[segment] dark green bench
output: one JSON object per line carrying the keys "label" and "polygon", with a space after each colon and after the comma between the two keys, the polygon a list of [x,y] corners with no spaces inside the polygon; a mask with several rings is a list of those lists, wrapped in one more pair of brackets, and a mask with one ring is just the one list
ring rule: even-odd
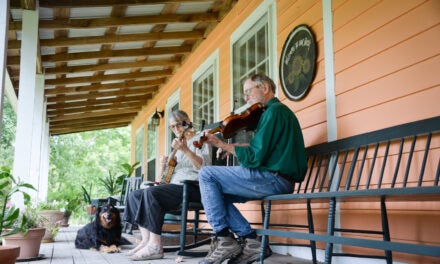
{"label": "dark green bench", "polygon": [[[265,214],[262,228],[257,230],[258,234],[263,235],[262,248],[268,243],[268,236],[291,238],[307,241],[303,245],[311,248],[313,262],[317,263],[316,250],[316,242],[325,242],[325,263],[331,263],[333,256],[347,256],[381,258],[386,259],[387,263],[392,263],[392,251],[436,257],[440,257],[440,246],[405,242],[391,241],[386,204],[389,201],[440,201],[440,188],[438,184],[440,171],[439,151],[440,129],[440,117],[432,118],[396,126],[306,148],[309,166],[305,181],[295,184],[295,191],[291,194],[267,196],[262,201],[265,205]],[[381,230],[370,230],[335,227],[337,203],[344,204],[351,202],[376,202],[380,204],[381,222]],[[307,224],[301,225],[284,223],[270,224],[271,206],[281,204],[296,204],[307,205]],[[312,210],[312,203],[321,203],[328,204],[327,232],[315,233]],[[362,254],[336,253],[333,249],[333,244],[346,245],[383,250],[384,254],[374,256]]]}

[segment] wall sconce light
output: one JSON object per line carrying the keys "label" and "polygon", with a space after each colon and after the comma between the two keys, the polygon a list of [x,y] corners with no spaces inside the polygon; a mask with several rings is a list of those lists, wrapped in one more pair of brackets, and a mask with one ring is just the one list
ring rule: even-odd
{"label": "wall sconce light", "polygon": [[162,111],[158,111],[156,108],[156,111],[152,117],[151,116],[151,121],[150,125],[155,126],[155,127],[159,125],[160,123],[160,119],[164,117],[164,110]]}

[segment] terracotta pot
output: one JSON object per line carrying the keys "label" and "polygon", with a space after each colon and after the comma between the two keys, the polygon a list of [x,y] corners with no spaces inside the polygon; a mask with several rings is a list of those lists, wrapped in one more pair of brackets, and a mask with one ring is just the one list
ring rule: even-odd
{"label": "terracotta pot", "polygon": [[5,264],[14,264],[16,260],[19,255],[20,251],[20,247],[18,246],[0,246],[0,263]]}
{"label": "terracotta pot", "polygon": [[96,213],[96,206],[92,205],[87,205],[86,210],[87,208],[87,214],[90,216],[94,216]]}
{"label": "terracotta pot", "polygon": [[22,233],[18,233],[10,236],[3,237],[3,246],[20,246],[20,253],[17,260],[37,258],[39,255],[40,245],[46,229],[44,228],[30,228],[25,238]]}
{"label": "terracotta pot", "polygon": [[64,213],[64,215],[61,223],[61,227],[68,227],[69,225],[69,221],[71,214],[72,213]]}
{"label": "terracotta pot", "polygon": [[42,240],[43,243],[49,243],[54,242],[54,239],[57,233],[61,223],[62,222],[64,217],[64,213],[58,210],[41,210],[43,211],[39,211],[39,214],[47,220],[43,224],[46,229],[45,235],[44,236]]}

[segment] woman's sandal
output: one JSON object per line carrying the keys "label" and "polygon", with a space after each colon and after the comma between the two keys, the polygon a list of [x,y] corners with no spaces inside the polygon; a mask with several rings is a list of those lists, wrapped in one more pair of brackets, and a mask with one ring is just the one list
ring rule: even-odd
{"label": "woman's sandal", "polygon": [[147,246],[147,242],[140,242],[136,247],[124,253],[125,256],[131,256],[140,250]]}
{"label": "woman's sandal", "polygon": [[158,259],[162,259],[163,257],[164,256],[162,247],[158,247],[147,245],[145,247],[139,250],[134,254],[131,256],[130,257],[131,260],[136,261],[147,260]]}

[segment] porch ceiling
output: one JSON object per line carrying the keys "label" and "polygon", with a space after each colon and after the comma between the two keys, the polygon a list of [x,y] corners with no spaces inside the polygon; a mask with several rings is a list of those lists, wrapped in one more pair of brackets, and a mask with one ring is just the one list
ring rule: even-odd
{"label": "porch ceiling", "polygon": [[47,100],[47,114],[51,135],[55,135],[109,128],[127,126],[139,112],[180,67],[188,55],[195,49],[230,10],[237,0],[43,0],[10,0],[10,18],[8,39],[7,68],[16,93],[19,94],[20,57],[22,18],[23,9],[39,10],[39,39],[37,65],[37,73],[45,73],[45,96]]}

